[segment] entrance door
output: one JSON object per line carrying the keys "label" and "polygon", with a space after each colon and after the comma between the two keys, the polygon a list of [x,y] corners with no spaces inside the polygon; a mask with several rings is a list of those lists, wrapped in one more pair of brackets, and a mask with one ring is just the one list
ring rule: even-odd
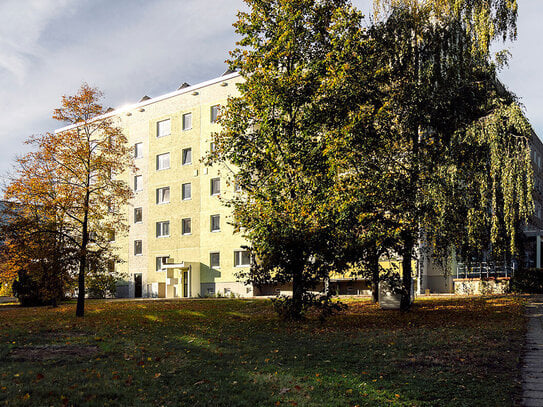
{"label": "entrance door", "polygon": [[140,273],[136,274],[134,274],[135,292],[135,298],[142,298],[142,274]]}
{"label": "entrance door", "polygon": [[188,289],[188,271],[183,271],[183,297],[187,297],[189,296]]}

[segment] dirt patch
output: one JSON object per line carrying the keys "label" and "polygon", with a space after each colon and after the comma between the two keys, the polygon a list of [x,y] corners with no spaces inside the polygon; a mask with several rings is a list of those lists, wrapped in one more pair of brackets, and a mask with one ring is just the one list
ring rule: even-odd
{"label": "dirt patch", "polygon": [[38,346],[30,346],[17,348],[13,348],[8,355],[8,358],[15,361],[33,361],[56,360],[60,360],[94,356],[99,350],[97,346],[83,345],[42,345]]}

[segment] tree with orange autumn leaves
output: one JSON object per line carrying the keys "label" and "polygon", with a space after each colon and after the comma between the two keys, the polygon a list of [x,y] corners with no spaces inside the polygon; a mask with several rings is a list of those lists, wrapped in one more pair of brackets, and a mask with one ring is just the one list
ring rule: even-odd
{"label": "tree with orange autumn leaves", "polygon": [[[54,242],[61,241],[62,250],[69,248],[71,258],[75,260],[78,285],[77,316],[84,316],[85,275],[90,263],[104,256],[111,256],[111,231],[122,232],[127,230],[125,215],[120,210],[132,196],[132,191],[127,183],[116,177],[122,173],[134,169],[132,152],[122,131],[115,123],[115,116],[108,115],[100,102],[102,92],[84,83],[75,95],[62,97],[61,107],[55,110],[53,118],[68,125],[56,132],[32,137],[26,142],[36,149],[17,160],[17,172],[6,189],[5,198],[18,204],[17,217],[39,219],[40,234],[54,236]],[[25,236],[30,246],[37,243],[31,236]],[[8,246],[14,244],[13,237],[4,243]],[[14,273],[8,270],[3,273]]]}

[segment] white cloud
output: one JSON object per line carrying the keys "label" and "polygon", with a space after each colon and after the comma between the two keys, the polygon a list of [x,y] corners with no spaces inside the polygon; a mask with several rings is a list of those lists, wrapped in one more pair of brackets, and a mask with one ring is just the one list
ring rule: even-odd
{"label": "white cloud", "polygon": [[75,1],[71,0],[4,0],[0,5],[0,67],[7,71],[21,81],[25,80],[31,65],[31,58],[40,56],[44,51],[39,44],[39,39],[43,31],[51,21],[65,14],[69,5]]}

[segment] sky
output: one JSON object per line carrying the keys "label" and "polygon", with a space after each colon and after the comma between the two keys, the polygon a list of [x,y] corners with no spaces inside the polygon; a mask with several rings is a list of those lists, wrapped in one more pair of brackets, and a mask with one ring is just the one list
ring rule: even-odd
{"label": "sky", "polygon": [[[232,26],[238,9],[244,7],[242,0],[0,0],[0,178],[8,174],[13,166],[15,157],[29,151],[24,142],[29,136],[55,130],[63,125],[51,118],[54,109],[59,106],[62,95],[73,95],[84,81],[104,91],[103,105],[115,107],[137,102],[145,95],[153,97],[175,90],[184,82],[195,84],[220,76],[227,68],[225,62],[237,38]],[[518,38],[516,42],[501,45],[512,53],[509,67],[500,73],[501,81],[518,96],[536,132],[543,138],[543,81],[542,77],[543,55],[542,29],[539,21],[543,16],[543,0],[519,0]],[[367,15],[371,14],[370,0],[353,0],[353,4]]]}

